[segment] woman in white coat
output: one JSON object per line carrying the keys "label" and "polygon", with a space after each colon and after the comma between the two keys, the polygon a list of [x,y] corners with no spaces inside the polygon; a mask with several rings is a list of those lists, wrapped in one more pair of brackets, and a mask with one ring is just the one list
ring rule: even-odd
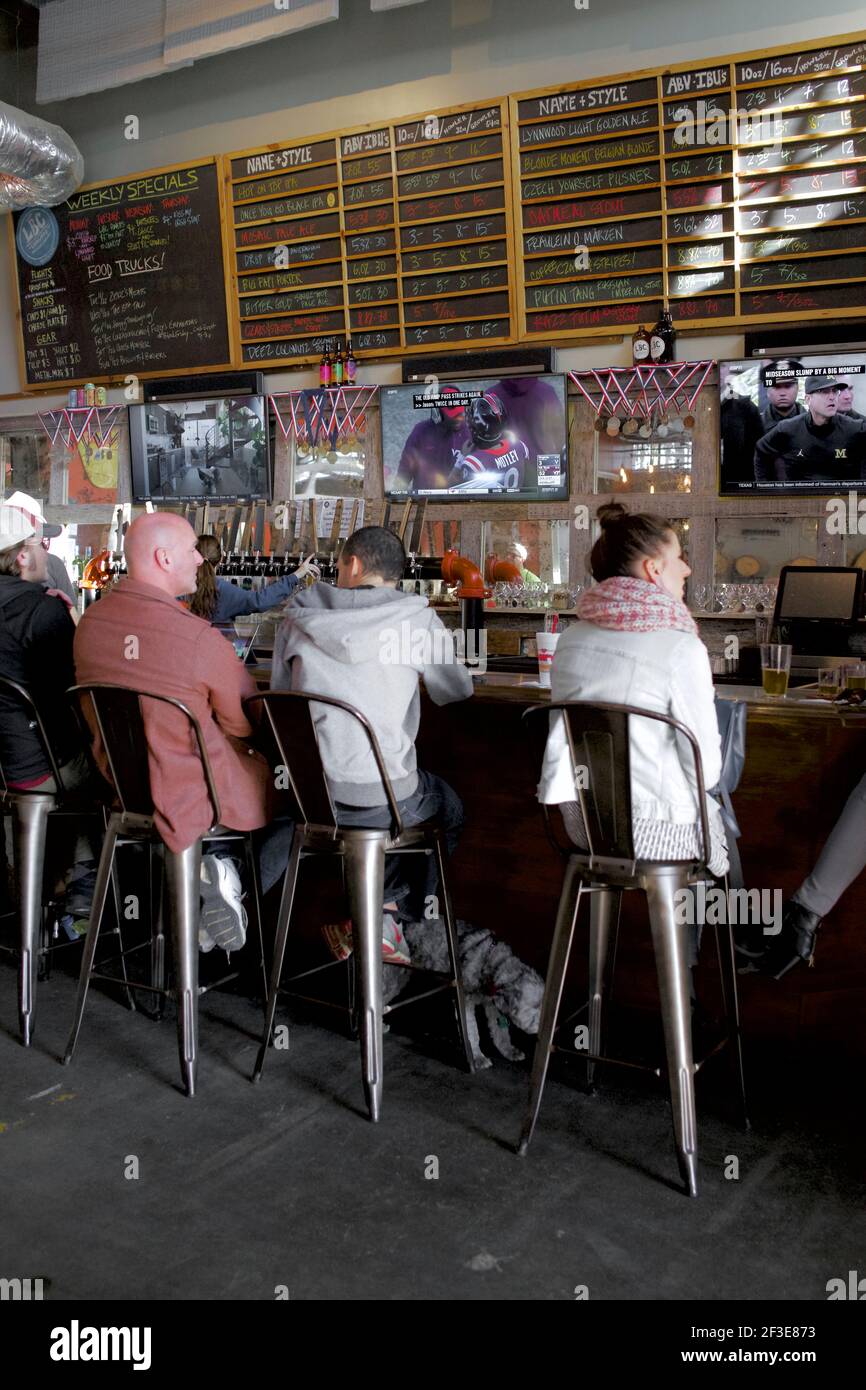
{"label": "woman in white coat", "polygon": [[[683,600],[685,581],[690,572],[675,532],[661,519],[645,514],[631,514],[614,502],[598,509],[601,533],[592,550],[589,564],[597,584],[582,595],[576,610],[580,621],[570,626],[559,640],[552,667],[551,696],[553,701],[615,702],[670,715],[692,731],[700,748],[705,788],[714,787],[721,773],[721,750],[709,656]],[[698,797],[691,746],[664,723],[636,718],[630,720],[630,744],[634,846],[637,859],[674,860],[696,857],[701,853]],[[568,833],[579,847],[587,847],[562,720],[555,720],[549,734],[538,797],[544,804],[559,804]],[[707,796],[711,843],[707,865],[713,874],[722,875],[729,865],[719,805]]]}

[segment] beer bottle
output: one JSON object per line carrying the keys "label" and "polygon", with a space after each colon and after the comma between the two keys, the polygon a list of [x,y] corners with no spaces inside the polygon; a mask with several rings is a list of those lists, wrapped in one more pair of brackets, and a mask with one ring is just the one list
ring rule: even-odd
{"label": "beer bottle", "polygon": [[357,367],[357,362],[353,351],[351,335],[348,335],[346,340],[345,371],[347,384],[354,385],[355,383]]}
{"label": "beer bottle", "polygon": [[640,325],[632,337],[632,343],[633,363],[638,364],[649,363],[651,354],[651,345],[650,336],[647,330]]}
{"label": "beer bottle", "polygon": [[674,353],[676,333],[669,309],[664,309],[658,321],[653,329],[650,341],[650,353],[653,363],[666,363],[674,361]]}
{"label": "beer bottle", "polygon": [[331,361],[328,342],[326,343],[319,367],[319,377],[321,386],[328,387],[331,382]]}
{"label": "beer bottle", "polygon": [[344,361],[342,351],[338,341],[337,349],[333,369],[333,384],[340,387],[344,381]]}

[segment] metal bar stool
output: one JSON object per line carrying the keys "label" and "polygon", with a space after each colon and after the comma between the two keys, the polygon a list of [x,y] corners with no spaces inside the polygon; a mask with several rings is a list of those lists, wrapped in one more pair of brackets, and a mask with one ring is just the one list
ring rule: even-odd
{"label": "metal bar stool", "polygon": [[[162,977],[164,953],[161,905],[152,926],[152,972],[157,984],[136,983],[132,988],[177,999],[179,1055],[183,1082],[187,1096],[195,1095],[198,1054],[198,995],[207,991],[198,984],[198,933],[202,842],[237,842],[243,845],[252,892],[250,899],[264,980],[264,955],[261,930],[260,890],[251,832],[233,830],[220,825],[220,805],[201,727],[192,712],[178,700],[111,684],[89,684],[73,687],[68,694],[79,700],[88,696],[94,727],[101,740],[120,807],[110,812],[98,868],[91,921],[82,961],[75,1014],[62,1064],[68,1065],[74,1053],[91,978],[105,978],[94,971],[94,956],[117,846],[138,841],[160,850],[174,952],[176,989],[166,991]],[[178,852],[168,850],[155,827],[142,699],[173,707],[186,719],[198,753],[213,815],[211,828],[192,845]],[[206,988],[211,989],[237,976],[233,971]]]}
{"label": "metal bar stool", "polygon": [[[725,1044],[730,1044],[743,1123],[748,1128],[732,931],[727,919],[716,935],[727,1034],[698,1064],[693,1060],[688,966],[684,928],[676,922],[676,893],[691,884],[714,877],[706,866],[710,843],[700,749],[690,729],[667,715],[613,703],[562,702],[526,710],[523,718],[558,712],[562,718],[588,844],[587,851],[561,846],[550,829],[548,809],[544,808],[550,838],[567,861],[550,954],[530,1089],[530,1101],[517,1152],[525,1156],[536,1123],[555,1035],[573,936],[582,896],[591,894],[588,1023],[587,1080],[591,1086],[596,1062],[636,1065],[601,1055],[602,1017],[610,940],[617,921],[622,891],[638,889],[646,895],[657,971],[678,1164],[687,1194],[697,1196],[697,1146],[694,1081],[696,1071]],[[701,856],[689,861],[636,860],[633,842],[629,721],[637,716],[664,723],[691,747],[700,812]]]}
{"label": "metal bar stool", "polygon": [[[40,960],[47,960],[50,947],[44,937],[43,877],[49,818],[90,816],[104,818],[101,808],[91,795],[78,793],[66,788],[43,719],[30,693],[23,686],[0,676],[0,693],[21,705],[26,712],[31,728],[39,739],[46,762],[58,791],[50,793],[9,787],[7,773],[0,762],[0,813],[12,815],[13,850],[18,893],[19,940],[18,1004],[19,1025],[23,1046],[31,1045],[35,1027],[36,999]],[[111,879],[114,899],[115,923],[112,932],[118,937],[121,961],[124,957],[121,929],[119,888],[115,871]],[[124,967],[124,984],[127,988],[127,1004],[133,1010],[135,1005],[126,980]]]}
{"label": "metal bar stool", "polygon": [[[353,972],[358,1011],[362,1071],[365,1097],[372,1122],[379,1120],[383,1088],[382,995],[381,939],[385,856],[390,853],[435,853],[437,864],[452,975],[435,990],[453,989],[460,1037],[469,1072],[474,1070],[465,1019],[465,1010],[452,905],[448,883],[443,831],[435,820],[404,828],[376,735],[368,720],[349,703],[309,692],[268,692],[247,698],[245,708],[259,701],[263,705],[281,763],[285,768],[303,820],[296,826],[282,890],[263,1036],[252,1079],[260,1080],[272,1034],[278,996],[283,966],[301,859],[316,854],[342,857],[349,908],[354,930]],[[389,830],[342,827],[338,824],[319,749],[314,705],[339,712],[363,727],[390,813],[391,826]]]}

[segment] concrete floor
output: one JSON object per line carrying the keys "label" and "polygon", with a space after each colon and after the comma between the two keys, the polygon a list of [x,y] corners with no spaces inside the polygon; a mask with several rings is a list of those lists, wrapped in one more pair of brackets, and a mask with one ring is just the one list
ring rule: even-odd
{"label": "concrete floor", "polygon": [[[260,1086],[249,1084],[261,1014],[237,994],[210,994],[202,1001],[200,1091],[193,1101],[179,1093],[174,1017],[158,1025],[124,1010],[113,996],[92,990],[75,1061],[65,1070],[58,1065],[74,1001],[74,980],[63,973],[40,985],[38,1031],[29,1053],[16,1040],[14,965],[0,963],[0,1161],[3,1207],[0,1277],[44,1278],[46,1299],[273,1300],[279,1285],[295,1300],[572,1300],[582,1284],[592,1300],[826,1300],[826,1281],[863,1265],[862,1164],[851,1131],[852,1099],[781,1061],[752,1067],[752,1132],[745,1136],[726,1119],[718,1099],[728,1074],[707,1075],[699,1090],[700,1198],[690,1202],[677,1188],[668,1107],[660,1088],[611,1079],[594,1097],[580,1092],[576,1071],[549,1082],[534,1143],[523,1161],[512,1152],[525,1102],[526,1071],[499,1058],[492,1069],[470,1078],[427,1039],[385,1037],[385,1111],[378,1127],[365,1119],[357,1046],[306,1019],[292,1025],[288,1052],[272,1052]],[[730,1155],[739,1158],[739,1180],[723,1176]]]}

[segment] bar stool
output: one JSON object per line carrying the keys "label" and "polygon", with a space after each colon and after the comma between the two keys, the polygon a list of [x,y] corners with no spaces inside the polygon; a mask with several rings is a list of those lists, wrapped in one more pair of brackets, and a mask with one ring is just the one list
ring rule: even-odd
{"label": "bar stool", "polygon": [[[587,851],[560,846],[550,828],[548,808],[544,807],[550,838],[567,862],[551,948],[531,1080],[529,1105],[517,1152],[525,1156],[536,1124],[554,1040],[573,936],[582,897],[590,894],[589,979],[587,1081],[592,1084],[595,1062],[619,1062],[601,1055],[602,1013],[610,943],[623,890],[640,890],[646,895],[657,971],[678,1165],[687,1194],[697,1196],[697,1147],[694,1075],[709,1057],[695,1064],[692,1047],[688,964],[684,928],[676,922],[676,893],[689,885],[713,878],[706,866],[710,843],[700,749],[690,729],[671,717],[631,706],[608,703],[560,702],[524,711],[524,718],[556,712],[562,717],[589,846]],[[692,749],[700,811],[702,856],[690,861],[635,860],[633,841],[629,725],[633,717],[652,719],[670,726]],[[713,1055],[727,1043],[731,1048],[743,1124],[748,1129],[731,923],[727,919],[716,935],[726,1030],[725,1038],[707,1056]]]}
{"label": "bar stool", "polygon": [[[198,1055],[198,995],[237,977],[234,971],[202,989],[198,982],[198,933],[202,842],[236,842],[243,847],[251,888],[251,916],[257,932],[264,979],[264,956],[261,928],[259,881],[251,833],[220,826],[220,805],[201,727],[192,712],[179,700],[111,684],[88,684],[73,687],[68,694],[78,700],[88,696],[94,724],[101,740],[121,810],[111,809],[99,862],[92,914],[80,973],[75,1015],[62,1064],[68,1065],[73,1058],[91,978],[100,978],[92,968],[116,849],[121,845],[139,842],[158,849],[163,860],[164,886],[167,898],[177,982],[174,990],[165,989],[161,977],[158,984],[135,983],[134,989],[176,998],[179,1054],[183,1084],[188,1097],[195,1095]],[[187,721],[199,755],[212,813],[212,827],[189,847],[177,852],[168,849],[155,827],[142,699],[174,707]],[[163,958],[162,911],[153,925],[153,961],[158,979]]]}
{"label": "bar stool", "polygon": [[[6,698],[17,701],[25,710],[32,730],[39,739],[45,760],[58,791],[50,793],[10,787],[6,771],[0,761],[0,813],[12,815],[13,851],[18,893],[19,940],[18,1005],[20,1035],[24,1046],[31,1044],[35,1028],[36,998],[40,963],[47,960],[51,946],[45,935],[43,884],[46,844],[50,818],[94,816],[104,820],[101,808],[92,796],[66,788],[41,715],[29,692],[23,686],[0,676],[0,691]],[[120,944],[120,959],[124,958],[122,938],[119,889],[115,872],[110,879],[114,897],[115,923],[113,930]],[[134,1010],[134,1001],[127,987],[127,1004]]]}
{"label": "bar stool", "polygon": [[[469,1072],[474,1068],[465,1020],[465,1010],[452,905],[447,877],[443,830],[433,819],[409,828],[404,827],[375,732],[366,718],[351,705],[333,698],[305,692],[268,692],[248,697],[244,707],[261,702],[282,764],[285,768],[303,820],[296,826],[281,895],[263,1038],[251,1080],[260,1081],[273,1028],[281,978],[301,859],[314,855],[339,856],[342,860],[350,914],[354,929],[353,971],[358,1010],[362,1072],[365,1096],[371,1121],[379,1120],[383,1090],[382,993],[381,939],[385,856],[391,853],[435,853],[452,976],[427,994],[453,988],[459,1033]],[[339,827],[320,754],[313,706],[317,705],[340,711],[364,730],[390,812],[390,830]]]}

